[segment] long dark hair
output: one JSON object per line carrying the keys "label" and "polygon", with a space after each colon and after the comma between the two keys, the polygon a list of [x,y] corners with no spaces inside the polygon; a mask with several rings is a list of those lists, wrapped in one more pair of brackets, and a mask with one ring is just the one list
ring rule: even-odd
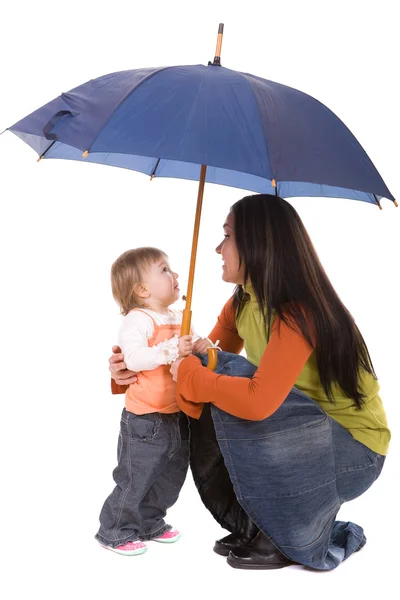
{"label": "long dark hair", "polygon": [[[320,380],[327,398],[333,402],[332,386],[338,384],[346,396],[353,399],[358,409],[362,406],[365,396],[360,388],[360,374],[363,369],[377,378],[366,344],[351,315],[339,298],[322,266],[309,236],[296,210],[288,202],[277,196],[261,194],[244,197],[231,207],[234,218],[234,231],[240,262],[245,268],[245,281],[251,281],[260,309],[264,317],[268,339],[270,334],[273,313],[290,326],[298,329],[315,351]],[[242,286],[237,286],[234,293],[234,304],[238,316],[248,298]]]}

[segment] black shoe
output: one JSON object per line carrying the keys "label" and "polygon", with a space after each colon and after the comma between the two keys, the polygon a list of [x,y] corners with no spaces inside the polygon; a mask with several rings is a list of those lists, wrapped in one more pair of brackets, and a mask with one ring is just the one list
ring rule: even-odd
{"label": "black shoe", "polygon": [[256,537],[248,544],[230,551],[227,561],[231,567],[241,569],[279,569],[290,565],[295,564],[282,554],[266,536],[260,530]]}
{"label": "black shoe", "polygon": [[221,539],[216,541],[213,550],[219,555],[227,557],[231,551],[246,545],[253,540],[259,531],[255,524],[247,516],[240,531],[232,533]]}

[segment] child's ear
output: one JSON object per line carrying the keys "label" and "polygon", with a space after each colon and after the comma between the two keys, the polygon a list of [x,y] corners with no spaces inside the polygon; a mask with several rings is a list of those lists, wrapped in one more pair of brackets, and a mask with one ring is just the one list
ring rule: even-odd
{"label": "child's ear", "polygon": [[140,283],[136,283],[134,286],[134,292],[138,297],[143,298],[147,298],[149,297],[149,293],[147,289],[144,285]]}

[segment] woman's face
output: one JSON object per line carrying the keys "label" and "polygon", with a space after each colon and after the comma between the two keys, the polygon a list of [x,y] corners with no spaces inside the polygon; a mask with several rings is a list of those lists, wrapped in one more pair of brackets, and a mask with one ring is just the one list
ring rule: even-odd
{"label": "woman's face", "polygon": [[223,227],[224,231],[224,240],[216,247],[216,252],[221,255],[223,262],[223,270],[222,279],[226,282],[243,285],[244,283],[244,265],[243,263],[239,269],[239,255],[235,240],[234,231],[234,217],[232,212],[230,212],[227,217]]}

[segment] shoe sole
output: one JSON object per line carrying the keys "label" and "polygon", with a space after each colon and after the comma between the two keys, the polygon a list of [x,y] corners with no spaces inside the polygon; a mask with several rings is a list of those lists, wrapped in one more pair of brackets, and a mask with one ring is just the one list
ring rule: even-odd
{"label": "shoe sole", "polygon": [[148,547],[142,548],[136,550],[130,551],[121,551],[111,547],[107,546],[101,545],[104,549],[111,551],[120,555],[129,556],[131,556],[143,554],[148,551]]}
{"label": "shoe sole", "polygon": [[160,543],[164,543],[168,544],[177,542],[178,541],[179,541],[182,536],[182,534],[179,534],[173,538],[168,539],[154,538],[149,541],[154,541]]}
{"label": "shoe sole", "polygon": [[270,570],[283,568],[295,564],[289,561],[286,563],[259,564],[248,564],[237,561],[230,559],[230,557],[228,554],[227,562],[230,566],[237,569],[254,570]]}

